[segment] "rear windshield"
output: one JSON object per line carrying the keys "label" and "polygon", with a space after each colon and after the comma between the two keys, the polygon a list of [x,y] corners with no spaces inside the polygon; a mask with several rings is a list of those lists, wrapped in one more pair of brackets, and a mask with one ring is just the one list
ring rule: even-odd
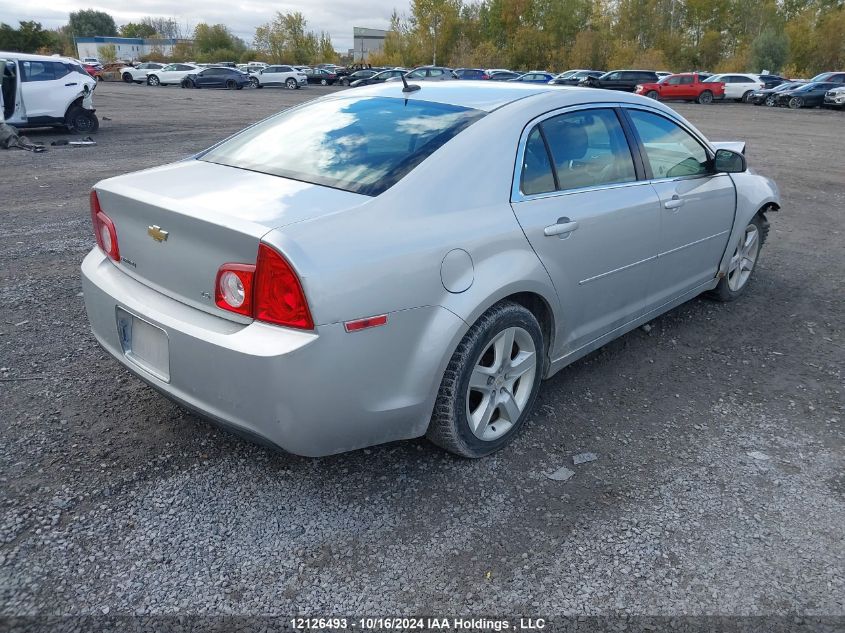
{"label": "rear windshield", "polygon": [[458,106],[397,98],[350,97],[315,102],[286,111],[257,124],[201,155],[199,160],[270,174],[372,196],[379,195],[400,180],[426,158],[461,131],[484,116],[484,112]]}

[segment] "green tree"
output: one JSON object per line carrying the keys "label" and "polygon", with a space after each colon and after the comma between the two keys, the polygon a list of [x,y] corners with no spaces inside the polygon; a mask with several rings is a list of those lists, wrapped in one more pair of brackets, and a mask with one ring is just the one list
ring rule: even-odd
{"label": "green tree", "polygon": [[770,27],[763,31],[751,42],[751,70],[758,72],[764,70],[779,71],[787,60],[789,49],[789,40],[785,33]]}
{"label": "green tree", "polygon": [[307,23],[302,13],[298,12],[285,13],[277,12],[273,20],[260,26],[256,30],[253,42],[255,48],[276,63],[286,62],[296,64],[314,63],[317,58],[321,44],[317,35],[306,30]]}
{"label": "green tree", "polygon": [[5,23],[0,24],[0,50],[5,50],[32,53],[46,49],[52,49],[56,47],[56,39],[51,31],[44,30],[39,22],[33,21],[20,21],[18,30]]}
{"label": "green tree", "polygon": [[86,9],[70,13],[69,20],[69,24],[70,30],[74,37],[115,36],[119,35],[113,18],[107,13],[93,9]]}
{"label": "green tree", "polygon": [[328,33],[324,32],[321,32],[319,40],[318,51],[318,57],[321,63],[334,63],[337,57],[337,54],[335,50],[330,37]]}
{"label": "green tree", "polygon": [[119,30],[122,37],[139,38],[151,38],[156,36],[157,34],[156,30],[151,25],[144,23],[131,23],[131,22],[121,26]]}
{"label": "green tree", "polygon": [[117,58],[117,51],[115,45],[111,44],[107,44],[98,48],[98,55],[101,62],[105,64],[115,62]]}

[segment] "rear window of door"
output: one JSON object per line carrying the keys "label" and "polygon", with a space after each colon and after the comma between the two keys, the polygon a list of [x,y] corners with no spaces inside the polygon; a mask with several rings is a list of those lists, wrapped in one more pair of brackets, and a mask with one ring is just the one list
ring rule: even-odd
{"label": "rear window of door", "polygon": [[665,117],[640,110],[633,109],[628,112],[644,148],[646,161],[650,166],[652,175],[654,179],[702,175],[710,173],[709,156],[703,145],[685,130]]}
{"label": "rear window of door", "polygon": [[[531,134],[526,145],[526,159],[523,165],[522,191],[526,194],[549,192],[549,176],[553,187],[559,190],[566,190],[636,181],[636,172],[628,143],[616,113],[611,109],[594,109],[573,112],[546,119]],[[544,137],[552,158],[543,162],[540,144]]]}
{"label": "rear window of door", "polygon": [[293,72],[292,68],[288,66],[281,66],[274,72]]}

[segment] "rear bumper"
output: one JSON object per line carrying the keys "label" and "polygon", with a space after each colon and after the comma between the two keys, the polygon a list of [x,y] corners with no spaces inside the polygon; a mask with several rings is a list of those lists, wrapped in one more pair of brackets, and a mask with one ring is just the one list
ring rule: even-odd
{"label": "rear bumper", "polygon": [[[132,372],[163,394],[212,420],[296,454],[320,456],[425,434],[444,367],[455,343],[465,333],[466,323],[444,308],[428,306],[391,313],[386,326],[348,334],[340,323],[319,326],[310,333],[255,322],[245,325],[199,311],[143,285],[122,272],[95,247],[82,263],[82,279],[86,310],[93,333],[102,347]],[[163,380],[129,359],[124,352],[118,332],[116,310],[120,308],[166,331],[168,342],[169,380]]]}

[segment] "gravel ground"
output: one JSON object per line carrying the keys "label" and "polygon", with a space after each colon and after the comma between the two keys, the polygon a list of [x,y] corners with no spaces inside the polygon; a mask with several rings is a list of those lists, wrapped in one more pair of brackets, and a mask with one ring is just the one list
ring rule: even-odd
{"label": "gravel ground", "polygon": [[[92,243],[86,192],[98,179],[182,158],[272,112],[332,89],[212,91],[102,83],[95,99],[103,123],[94,148],[52,148],[48,153],[3,152],[1,191],[4,226],[0,242],[0,615],[143,614],[477,614],[845,615],[845,473],[843,381],[845,146],[831,136],[845,124],[845,112],[776,110],[737,104],[676,107],[713,140],[746,139],[753,168],[778,180],[784,199],[747,295],[731,305],[695,299],[572,365],[544,384],[533,420],[514,445],[481,462],[456,459],[419,439],[321,459],[305,459],[269,451],[219,430],[151,391],[102,352],[87,329],[77,266]],[[575,473],[564,482],[547,477],[563,466]],[[49,142],[63,134],[30,133],[32,140]],[[588,462],[573,458],[587,452],[598,458]]]}

